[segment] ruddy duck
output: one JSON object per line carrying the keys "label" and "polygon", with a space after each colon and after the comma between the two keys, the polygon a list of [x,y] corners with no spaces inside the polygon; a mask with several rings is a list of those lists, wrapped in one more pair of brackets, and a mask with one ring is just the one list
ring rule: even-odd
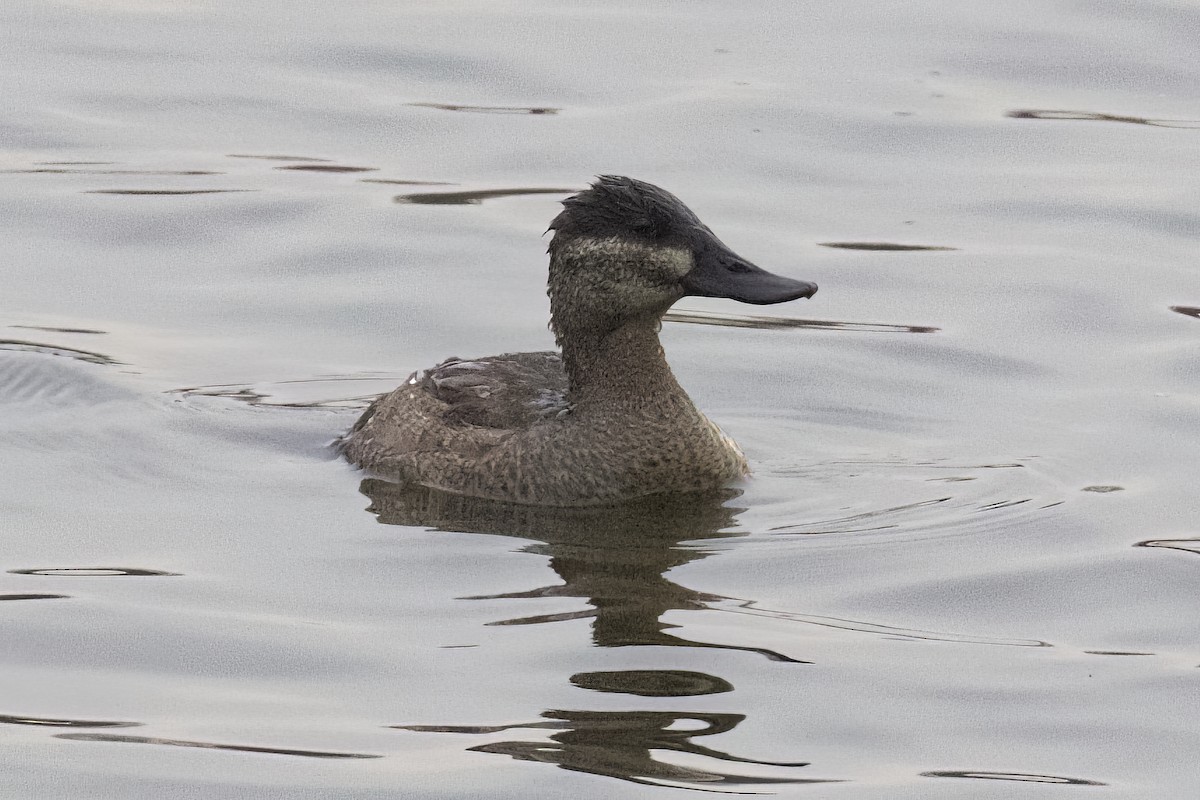
{"label": "ruddy duck", "polygon": [[552,220],[548,287],[552,329],[561,352],[518,353],[468,360],[454,358],[410,377],[403,385],[373,402],[341,442],[347,460],[383,476],[459,494],[532,505],[571,506],[612,503],[650,494],[715,489],[748,473],[747,463],[736,443],[699,411],[671,373],[658,338],[662,317],[683,296],[725,297],[751,304],[774,304],[814,295],[817,285],[768,273],[736,255],[675,196],[656,186],[627,177],[601,176],[591,187],[563,201],[564,209]]}

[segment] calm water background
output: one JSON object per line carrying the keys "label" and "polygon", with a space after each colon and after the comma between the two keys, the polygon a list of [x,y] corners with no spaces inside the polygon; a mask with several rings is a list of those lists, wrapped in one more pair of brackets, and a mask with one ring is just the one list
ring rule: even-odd
{"label": "calm water background", "polygon": [[[0,213],[4,231],[0,302],[0,798],[682,797],[696,789],[836,798],[1187,797],[1199,786],[1200,612],[1198,200],[1200,157],[1200,5],[1194,2],[764,3],[222,2],[8,0],[0,9]],[[547,348],[543,231],[563,193],[506,195],[469,203],[395,201],[416,193],[578,188],[600,171],[634,175],[676,191],[736,250],[764,267],[821,284],[820,295],[769,314],[877,327],[742,328],[667,322],[662,337],[682,384],[745,448],[758,473],[727,506],[639,509],[597,518],[511,514],[402,496],[334,460],[327,446],[367,397],[439,358]],[[712,314],[748,313],[732,302],[686,300],[680,307]],[[821,247],[862,242],[954,248],[904,251]]]}

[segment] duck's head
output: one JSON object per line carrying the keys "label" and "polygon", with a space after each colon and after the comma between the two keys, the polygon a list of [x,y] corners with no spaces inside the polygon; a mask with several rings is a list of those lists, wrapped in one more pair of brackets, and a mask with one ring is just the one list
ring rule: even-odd
{"label": "duck's head", "polygon": [[572,320],[593,329],[608,327],[628,317],[663,313],[683,296],[723,297],[753,304],[774,304],[814,295],[817,285],[776,275],[759,268],[732,251],[676,196],[651,184],[624,176],[600,176],[591,187],[563,201],[564,209],[552,220],[551,260],[549,282],[553,326],[558,335]]}

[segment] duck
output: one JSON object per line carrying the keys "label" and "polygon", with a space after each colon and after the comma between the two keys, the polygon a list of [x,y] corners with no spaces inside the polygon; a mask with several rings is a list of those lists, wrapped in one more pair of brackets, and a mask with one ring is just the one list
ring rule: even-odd
{"label": "duck", "polygon": [[658,337],[663,317],[675,302],[686,296],[727,298],[759,306],[812,297],[817,284],[770,273],[733,252],[678,197],[655,185],[625,176],[601,175],[586,189],[567,198],[548,228],[550,327],[560,350],[449,360],[411,375],[398,388],[374,400],[339,442],[346,460],[384,479],[458,495],[532,506],[594,506],[626,502],[650,495],[704,492],[721,489],[749,474],[748,462],[738,445],[697,408],[670,369]]}

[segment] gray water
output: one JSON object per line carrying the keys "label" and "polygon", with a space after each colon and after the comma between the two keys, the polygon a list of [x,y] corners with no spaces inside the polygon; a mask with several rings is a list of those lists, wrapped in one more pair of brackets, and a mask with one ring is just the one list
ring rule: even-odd
{"label": "gray water", "polygon": [[[1200,4],[1192,2],[828,3],[336,3],[10,0],[0,10],[0,213],[4,229],[0,303],[0,798],[682,797],[697,790],[833,798],[1185,797],[1196,793],[1200,662],[1198,475],[1200,292],[1196,261],[1200,112]],[[822,285],[814,300],[766,309],[687,299],[662,331],[669,359],[696,402],[744,446],[757,474],[722,502],[646,503],[597,515],[506,509],[412,492],[363,478],[327,448],[369,398],[440,358],[548,348],[544,231],[561,198],[599,173],[631,174],[675,191],[734,249],[763,267]]]}

